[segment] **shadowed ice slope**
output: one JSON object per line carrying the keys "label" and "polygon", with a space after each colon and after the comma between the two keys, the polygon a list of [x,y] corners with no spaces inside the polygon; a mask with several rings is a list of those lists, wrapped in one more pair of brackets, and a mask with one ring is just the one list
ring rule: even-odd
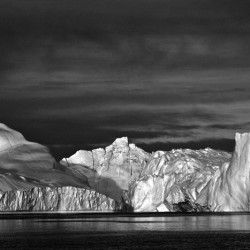
{"label": "shadowed ice slope", "polygon": [[50,187],[65,186],[88,187],[88,183],[87,178],[83,176],[80,178],[74,174],[71,170],[59,165],[49,153],[47,148],[39,144],[27,141],[19,132],[13,130],[2,124],[0,124],[0,191],[21,190],[25,190],[34,187],[44,187],[48,186]]}

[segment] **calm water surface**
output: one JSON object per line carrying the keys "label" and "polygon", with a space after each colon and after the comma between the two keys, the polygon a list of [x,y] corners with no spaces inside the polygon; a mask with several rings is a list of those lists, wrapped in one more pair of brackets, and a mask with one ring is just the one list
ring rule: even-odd
{"label": "calm water surface", "polygon": [[0,248],[3,249],[100,249],[220,249],[224,248],[231,249],[250,249],[250,214],[244,214],[242,215],[210,215],[199,216],[193,215],[183,216],[145,217],[113,216],[74,218],[55,218],[9,219],[0,219]]}

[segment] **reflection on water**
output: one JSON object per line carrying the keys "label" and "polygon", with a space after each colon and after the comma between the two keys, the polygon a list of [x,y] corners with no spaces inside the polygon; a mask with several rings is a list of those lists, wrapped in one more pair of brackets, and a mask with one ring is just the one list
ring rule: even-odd
{"label": "reflection on water", "polygon": [[33,249],[86,249],[172,249],[250,249],[250,215],[241,215],[189,216],[141,217],[111,216],[76,218],[38,219],[4,219],[0,220],[0,249]]}
{"label": "reflection on water", "polygon": [[36,219],[14,220],[6,220],[4,219],[0,220],[0,234],[3,234],[13,232],[33,232],[60,231],[75,232],[102,231],[106,232],[117,231],[172,231],[218,231],[216,230],[225,231],[250,231],[250,215],[228,215],[214,216],[208,215],[210,216],[189,216],[145,217],[122,217],[116,216],[112,217],[96,218],[56,219]]}

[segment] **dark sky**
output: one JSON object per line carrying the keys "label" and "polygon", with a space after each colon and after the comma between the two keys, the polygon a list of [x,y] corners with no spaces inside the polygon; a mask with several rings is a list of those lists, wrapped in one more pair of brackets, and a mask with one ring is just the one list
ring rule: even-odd
{"label": "dark sky", "polygon": [[128,136],[130,141],[149,151],[186,147],[197,149],[207,146],[232,151],[234,146],[234,132],[250,131],[250,2],[241,0],[143,0],[19,0],[0,0],[0,121],[24,134],[27,139],[48,145],[57,158],[68,156],[78,149],[90,149],[109,145],[116,137]]}

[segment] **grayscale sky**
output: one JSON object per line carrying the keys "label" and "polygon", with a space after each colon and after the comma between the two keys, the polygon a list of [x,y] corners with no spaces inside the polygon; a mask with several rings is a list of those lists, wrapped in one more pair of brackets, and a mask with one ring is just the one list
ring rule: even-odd
{"label": "grayscale sky", "polygon": [[234,146],[234,132],[250,131],[250,1],[244,0],[73,0],[0,0],[0,121],[24,134],[27,139],[48,145],[55,156],[59,159],[64,156],[68,156],[78,149],[90,149],[108,145],[117,137],[128,136],[131,141],[148,151],[163,150],[182,147],[195,149],[208,147],[232,151]]}

